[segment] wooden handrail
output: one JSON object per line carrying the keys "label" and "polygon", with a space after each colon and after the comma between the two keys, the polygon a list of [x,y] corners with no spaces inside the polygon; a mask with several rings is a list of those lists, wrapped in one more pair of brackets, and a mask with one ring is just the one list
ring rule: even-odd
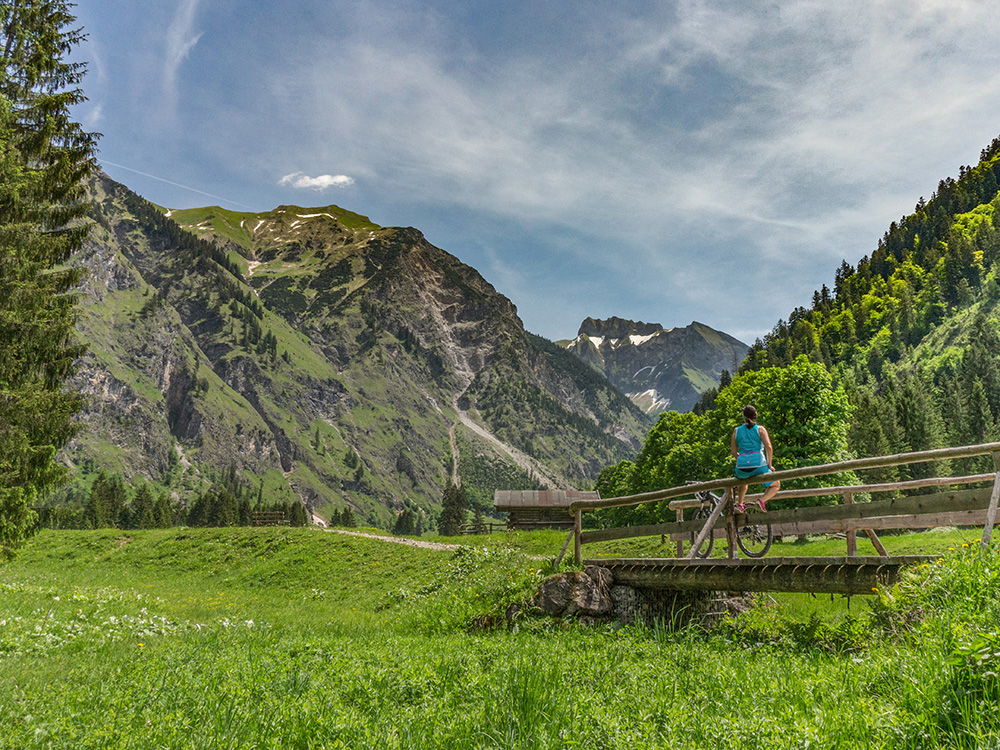
{"label": "wooden handrail", "polygon": [[[877,518],[886,516],[936,514],[954,511],[985,510],[989,505],[991,494],[990,487],[976,490],[942,492],[868,503],[816,506],[770,511],[761,520],[776,526],[780,524]],[[706,524],[704,519],[675,522],[666,522],[657,524],[594,530],[583,532],[583,543],[589,543],[634,537],[699,532]]]}
{"label": "wooden handrail", "polygon": [[[1000,452],[1000,442],[986,444],[939,449],[849,460],[772,472],[767,475],[767,481],[781,481],[818,476],[841,472],[895,466],[914,463],[961,458]],[[578,500],[570,504],[569,512],[590,511],[605,508],[630,506],[680,497],[695,492],[728,488],[743,484],[758,483],[762,478],[757,477],[750,481],[730,477],[656,491],[614,498],[604,498],[593,500]],[[860,491],[855,487],[848,491]]]}
{"label": "wooden handrail", "polygon": [[[772,500],[841,495],[848,493],[870,493],[956,485],[984,482],[993,482],[995,477],[994,473],[957,477],[936,477],[888,483],[861,485],[851,485],[831,487],[805,488],[792,490],[783,490],[776,494]],[[701,501],[696,498],[671,501],[668,506],[672,510],[684,509],[701,506]],[[747,494],[746,502],[753,501],[763,493]]]}
{"label": "wooden handrail", "polygon": [[[891,483],[790,490],[779,492],[775,498],[791,498],[842,495],[846,505],[777,511],[768,514],[768,524],[790,523],[800,525],[824,521],[847,521],[908,513],[914,515],[933,514],[950,519],[957,494],[978,495],[974,503],[983,503],[985,518],[982,546],[988,546],[1000,502],[1000,442],[856,459],[773,472],[746,480],[730,477],[628,496],[575,501],[567,509],[574,515],[575,559],[581,563],[581,545],[590,542],[647,535],[697,532],[691,554],[711,532],[725,505],[730,557],[734,555],[735,522],[729,498],[717,504],[708,520],[682,522],[680,511],[701,501],[681,500],[668,505],[679,514],[677,522],[583,532],[581,518],[583,512],[605,508],[622,507],[660,501],[709,490],[728,489],[736,486],[771,481],[798,479],[844,472],[992,454],[996,473],[957,477],[937,477]],[[953,492],[859,505],[853,505],[854,493],[889,491],[992,481],[994,485],[988,495],[978,491]],[[856,554],[855,530],[851,523],[847,535],[849,555]],[[872,530],[862,526],[882,555],[887,554]],[[979,508],[967,506],[959,512],[967,514]]]}

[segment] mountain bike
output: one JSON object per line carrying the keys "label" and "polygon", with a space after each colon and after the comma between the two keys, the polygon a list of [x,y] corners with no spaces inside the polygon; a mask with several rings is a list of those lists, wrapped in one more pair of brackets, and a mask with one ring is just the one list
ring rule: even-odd
{"label": "mountain bike", "polygon": [[[769,550],[773,542],[773,532],[771,524],[759,520],[760,511],[753,505],[746,507],[745,512],[737,516],[736,541],[740,550],[750,558],[762,558]],[[693,520],[707,521],[718,503],[723,502],[724,496],[720,496],[710,491],[695,492],[695,496],[702,504],[694,511]],[[695,554],[700,558],[709,558],[714,542],[714,530],[706,538]],[[697,531],[691,533],[690,541],[693,546],[698,535]]]}

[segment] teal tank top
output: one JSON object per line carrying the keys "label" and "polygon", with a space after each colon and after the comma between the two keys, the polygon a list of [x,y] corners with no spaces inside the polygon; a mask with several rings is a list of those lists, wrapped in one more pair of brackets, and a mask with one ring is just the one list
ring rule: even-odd
{"label": "teal tank top", "polygon": [[761,452],[763,447],[758,428],[759,426],[755,424],[752,428],[748,428],[745,423],[736,429],[736,435],[737,453],[744,454]]}

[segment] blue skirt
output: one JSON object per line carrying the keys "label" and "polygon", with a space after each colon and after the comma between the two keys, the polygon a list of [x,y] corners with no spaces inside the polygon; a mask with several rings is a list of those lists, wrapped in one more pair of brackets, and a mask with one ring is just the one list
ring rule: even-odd
{"label": "blue skirt", "polygon": [[[735,469],[734,472],[734,476],[739,479],[747,479],[756,476],[766,474],[771,472],[771,470],[766,464],[749,470]],[[761,483],[764,487],[768,487],[774,482],[763,482]]]}

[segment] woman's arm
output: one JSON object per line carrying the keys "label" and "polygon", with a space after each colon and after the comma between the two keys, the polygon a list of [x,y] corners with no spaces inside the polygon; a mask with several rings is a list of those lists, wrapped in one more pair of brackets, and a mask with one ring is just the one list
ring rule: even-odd
{"label": "woman's arm", "polygon": [[738,453],[736,439],[736,430],[739,428],[734,428],[731,437],[731,453],[732,457],[737,457]]}
{"label": "woman's arm", "polygon": [[764,427],[759,427],[758,430],[762,443],[765,449],[765,454],[767,459],[768,467],[774,472],[773,459],[773,448],[767,431]]}

